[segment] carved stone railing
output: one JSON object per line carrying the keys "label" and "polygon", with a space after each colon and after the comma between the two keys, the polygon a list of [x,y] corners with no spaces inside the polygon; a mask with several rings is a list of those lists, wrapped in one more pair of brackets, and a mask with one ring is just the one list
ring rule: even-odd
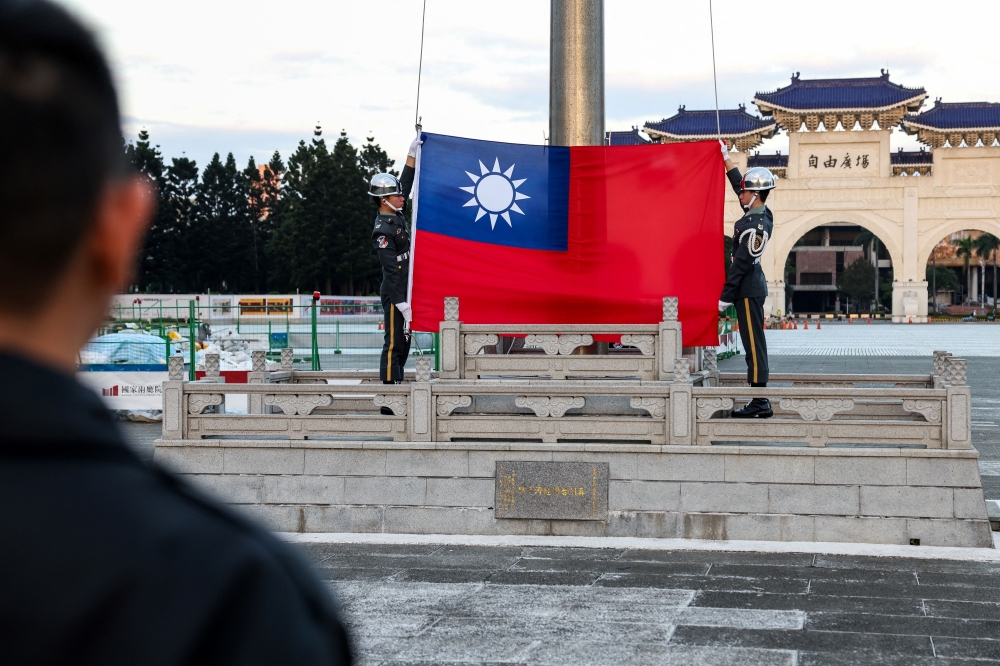
{"label": "carved stone railing", "polygon": [[[436,377],[426,356],[418,358],[415,370],[402,385],[382,385],[375,372],[318,372],[291,370],[285,354],[281,369],[268,371],[263,353],[254,353],[249,383],[228,385],[217,375],[214,359],[208,359],[209,377],[197,382],[186,382],[182,357],[168,359],[169,380],[164,385],[164,440],[201,439],[210,437],[391,439],[397,441],[515,441],[555,443],[632,443],[658,445],[707,445],[741,443],[822,446],[901,446],[955,449],[971,449],[971,393],[966,381],[966,361],[942,352],[935,354],[933,375],[868,375],[772,374],[768,388],[749,388],[742,374],[719,372],[715,354],[708,350],[697,373],[691,359],[683,356],[675,299],[665,300],[665,320],[656,326],[472,326],[458,322],[458,300],[448,299],[445,310],[449,319],[441,323],[443,371]],[[575,356],[574,350],[606,334],[619,334],[632,353]],[[728,413],[753,397],[770,397],[775,416],[767,420],[733,420]],[[531,354],[487,354],[481,351],[511,333],[523,333]],[[248,414],[225,413],[226,395],[247,395]]]}
{"label": "carved stone railing", "polygon": [[[674,361],[682,356],[681,326],[677,316],[677,298],[664,298],[663,319],[659,324],[579,324],[569,325],[523,324],[509,325],[465,324],[460,321],[458,298],[445,298],[445,319],[440,326],[441,350],[441,377],[448,379],[474,379],[491,376],[546,377],[560,380],[569,378],[632,377],[647,380],[669,381],[673,379]],[[595,336],[618,336],[624,349],[611,349],[605,354],[582,354],[578,351],[593,344]],[[524,348],[515,353],[497,354],[495,348],[504,335],[524,336]]]}
{"label": "carved stone railing", "polygon": [[[817,387],[841,387],[850,388],[854,387],[916,388],[930,388],[934,386],[934,375],[902,374],[832,374],[810,373],[772,373],[769,376],[768,386]],[[749,386],[745,372],[737,373],[719,373],[719,385],[725,387]]]}
{"label": "carved stone railing", "polygon": [[[695,444],[702,445],[741,442],[748,442],[818,446],[909,446],[950,449],[971,449],[971,400],[968,386],[951,386],[940,388],[900,388],[880,386],[859,388],[848,385],[817,387],[797,384],[793,387],[748,388],[724,386],[717,388],[693,387]],[[729,412],[756,397],[770,399],[775,416],[765,420],[730,419]],[[894,383],[894,379],[882,382],[875,376],[866,376],[865,383]]]}

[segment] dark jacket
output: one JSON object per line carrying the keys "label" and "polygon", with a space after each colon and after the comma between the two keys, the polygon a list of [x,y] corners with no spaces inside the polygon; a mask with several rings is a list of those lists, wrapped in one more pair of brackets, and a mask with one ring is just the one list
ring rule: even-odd
{"label": "dark jacket", "polygon": [[[760,264],[760,258],[772,233],[773,227],[773,215],[770,209],[764,206],[755,208],[743,216],[735,225],[732,248],[732,260],[722,292],[720,300],[727,303],[733,303],[742,298],[766,298],[768,293],[766,280]],[[741,191],[742,177],[736,167],[726,173],[737,196]]]}
{"label": "dark jacket", "polygon": [[[382,269],[383,278],[380,290],[381,295],[388,296],[394,305],[407,301],[410,255],[410,234],[405,217],[402,213],[379,213],[376,218],[372,238],[372,244],[378,256]],[[408,198],[412,187],[414,176],[414,168],[405,165],[399,179],[403,196]]]}
{"label": "dark jacket", "polygon": [[345,629],[324,586],[291,548],[154,465],[143,464],[126,446],[99,397],[70,377],[12,356],[0,354],[0,401],[6,412],[0,434],[0,521],[4,534],[0,557],[0,649],[3,664],[349,664],[351,660]]}

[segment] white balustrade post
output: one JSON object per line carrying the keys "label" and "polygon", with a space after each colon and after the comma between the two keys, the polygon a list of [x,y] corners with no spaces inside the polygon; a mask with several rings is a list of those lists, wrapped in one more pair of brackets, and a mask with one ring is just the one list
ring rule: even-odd
{"label": "white balustrade post", "polygon": [[445,297],[444,302],[444,319],[439,326],[441,351],[440,355],[441,367],[440,378],[456,379],[461,377],[462,371],[463,353],[460,334],[459,307],[459,299],[455,297]]}
{"label": "white balustrade post", "polygon": [[690,380],[689,371],[690,367],[688,359],[677,358],[671,373],[674,378],[670,387],[669,400],[668,445],[689,445],[693,444],[694,420],[693,386]]}
{"label": "white balustrade post", "polygon": [[670,381],[673,376],[675,360],[682,357],[683,351],[681,329],[681,325],[678,319],[678,299],[674,297],[664,297],[663,302],[663,319],[660,323],[658,332],[659,380],[664,381]]}
{"label": "white balustrade post", "polygon": [[177,440],[184,439],[186,422],[186,413],[183,389],[186,382],[186,375],[184,367],[184,357],[179,353],[168,358],[168,379],[163,384],[162,394],[163,400],[163,425],[162,438],[166,440]]}
{"label": "white balustrade post", "polygon": [[[248,384],[264,384],[266,380],[266,356],[264,350],[255,350],[251,352],[252,364],[252,369],[248,376]],[[248,414],[264,414],[263,394],[259,393],[250,393],[248,396]]]}
{"label": "white balustrade post", "polygon": [[409,437],[410,441],[431,441],[433,433],[433,402],[431,386],[431,363],[429,358],[422,356],[416,361],[416,380],[411,386],[408,414]]}

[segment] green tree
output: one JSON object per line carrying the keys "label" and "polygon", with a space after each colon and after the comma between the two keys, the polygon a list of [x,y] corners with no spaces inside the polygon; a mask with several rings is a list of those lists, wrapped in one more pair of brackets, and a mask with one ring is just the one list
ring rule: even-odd
{"label": "green tree", "polygon": [[[340,293],[355,295],[364,281],[370,280],[380,268],[370,242],[373,225],[372,198],[367,195],[367,174],[357,150],[347,141],[346,132],[342,131],[332,153],[335,169],[333,185],[337,194],[337,199],[333,219],[333,247],[337,250],[334,266]],[[371,166],[382,166],[377,163]]]}
{"label": "green tree", "polygon": [[970,262],[975,250],[975,239],[964,235],[962,238],[952,239],[951,244],[956,247],[956,255],[964,259],[964,267],[966,279],[966,293],[971,293],[970,270]]}
{"label": "green tree", "polygon": [[335,256],[336,250],[332,246],[332,220],[337,194],[332,186],[336,169],[333,158],[326,146],[321,127],[317,124],[311,143],[301,141],[295,152],[290,156],[282,182],[283,186],[280,209],[280,226],[276,231],[269,250],[273,260],[272,269],[276,282],[295,288],[332,292],[333,277],[331,256]]}
{"label": "green tree", "polygon": [[152,145],[147,131],[143,129],[139,133],[135,143],[129,143],[125,148],[126,156],[136,170],[145,175],[153,185],[157,199],[157,208],[144,241],[144,245],[139,257],[134,288],[138,291],[144,292],[164,290],[164,278],[167,271],[166,263],[169,257],[169,239],[173,225],[169,211],[163,204],[167,197],[166,167],[158,145]]}
{"label": "green tree", "polygon": [[281,225],[283,205],[282,188],[282,178],[285,171],[285,166],[278,151],[275,151],[270,160],[260,171],[260,179],[249,184],[251,214],[255,221],[258,262],[257,270],[259,279],[269,291],[288,287],[287,279],[275,275],[273,251],[272,247],[275,234]]}
{"label": "green tree", "polygon": [[928,283],[936,283],[936,287],[938,291],[956,291],[960,290],[960,284],[954,270],[946,266],[937,266],[927,265],[925,273],[925,277]]}
{"label": "green tree", "polygon": [[231,152],[223,164],[217,152],[203,171],[197,190],[197,223],[191,237],[197,248],[190,255],[197,259],[196,288],[200,291],[207,290],[233,293],[251,290],[253,270],[252,243],[248,239],[250,230],[247,225],[248,194],[244,177],[237,167]]}
{"label": "green tree", "polygon": [[167,167],[166,194],[160,205],[169,213],[171,224],[169,232],[165,234],[162,282],[162,291],[169,293],[182,293],[195,289],[191,274],[196,268],[196,264],[191,255],[194,245],[191,232],[195,225],[197,217],[197,202],[196,197],[199,172],[195,161],[184,157],[171,159],[171,165]]}
{"label": "green tree", "polygon": [[994,310],[997,306],[997,255],[1000,248],[1000,238],[988,233],[982,233],[976,240],[976,252],[979,257],[988,261],[992,255],[993,265],[993,298]]}
{"label": "green tree", "polygon": [[874,266],[864,258],[856,260],[846,267],[842,273],[838,286],[841,291],[845,293],[854,301],[859,304],[864,303],[871,303],[875,296],[875,284],[877,273]]}

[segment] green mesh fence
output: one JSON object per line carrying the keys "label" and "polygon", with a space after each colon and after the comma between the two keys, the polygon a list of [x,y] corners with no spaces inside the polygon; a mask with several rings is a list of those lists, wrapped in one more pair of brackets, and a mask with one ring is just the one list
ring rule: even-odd
{"label": "green mesh fence", "polygon": [[[112,308],[107,324],[90,346],[101,350],[113,340],[104,341],[108,334],[158,336],[165,354],[168,337],[174,337],[172,353],[182,353],[190,365],[191,351],[189,340],[194,340],[194,362],[200,370],[204,353],[219,353],[222,369],[249,369],[252,351],[263,350],[270,361],[279,361],[283,348],[293,349],[293,367],[306,370],[377,370],[384,337],[382,303],[368,299],[322,299],[314,305],[296,305],[288,299],[262,299],[241,299],[240,304],[203,306],[197,301],[168,306],[159,305]],[[437,333],[416,332],[412,334],[410,358],[406,367],[412,368],[420,355],[432,355],[437,368]]]}

